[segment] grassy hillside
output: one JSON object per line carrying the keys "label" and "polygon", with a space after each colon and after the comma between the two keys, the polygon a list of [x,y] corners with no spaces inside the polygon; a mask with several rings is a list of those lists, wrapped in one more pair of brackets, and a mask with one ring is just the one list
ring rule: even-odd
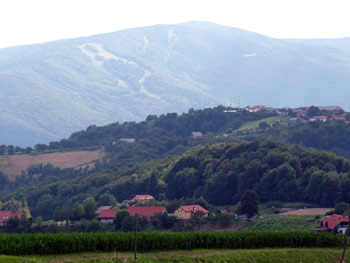
{"label": "grassy hillside", "polygon": [[278,123],[285,122],[290,118],[286,117],[275,116],[255,121],[250,121],[245,123],[235,131],[242,131],[256,129],[259,127],[259,123],[262,122],[266,122],[268,125],[273,126],[271,125]]}

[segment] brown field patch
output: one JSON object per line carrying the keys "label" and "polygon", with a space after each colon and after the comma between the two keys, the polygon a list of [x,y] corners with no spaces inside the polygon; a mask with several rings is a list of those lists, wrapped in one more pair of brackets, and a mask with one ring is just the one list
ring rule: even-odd
{"label": "brown field patch", "polygon": [[302,209],[294,210],[279,214],[282,215],[301,215],[299,216],[306,215],[323,215],[328,212],[334,209],[332,208],[310,208],[306,209]]}
{"label": "brown field patch", "polygon": [[92,161],[100,159],[103,157],[103,153],[100,151],[76,151],[74,152],[61,152],[44,154],[32,155],[18,155],[6,156],[7,160],[7,165],[4,165],[5,159],[1,159],[3,163],[3,167],[2,171],[7,174],[10,180],[15,180],[16,176],[20,175],[23,170],[26,171],[30,165],[43,163],[44,164],[50,163],[57,167],[64,168],[75,168],[79,169],[81,167],[83,168],[88,165],[91,169],[94,165]]}

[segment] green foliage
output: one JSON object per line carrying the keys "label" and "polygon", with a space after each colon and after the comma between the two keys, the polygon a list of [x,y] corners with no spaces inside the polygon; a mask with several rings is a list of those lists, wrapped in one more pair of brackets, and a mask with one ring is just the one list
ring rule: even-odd
{"label": "green foliage", "polygon": [[284,231],[282,230],[291,231],[313,231],[315,228],[319,227],[319,223],[315,220],[314,216],[286,216],[276,216],[260,219],[252,219],[240,230],[247,231],[245,230],[254,231]]}
{"label": "green foliage", "polygon": [[88,197],[83,201],[84,211],[84,218],[90,220],[96,217],[96,215],[95,211],[97,210],[97,206],[94,198],[92,197]]}
{"label": "green foliage", "polygon": [[[157,200],[169,199],[168,207],[170,211],[176,208],[179,200],[200,204],[205,207],[212,205],[233,205],[238,202],[246,190],[255,190],[261,202],[265,203],[269,201],[292,202],[307,202],[331,207],[340,202],[350,202],[349,187],[350,189],[350,161],[333,154],[305,148],[301,146],[292,146],[288,147],[280,143],[270,140],[263,142],[224,143],[205,146],[195,146],[182,155],[127,167],[123,167],[83,176],[83,173],[65,175],[62,170],[63,181],[45,183],[46,179],[39,180],[35,171],[32,180],[29,180],[28,185],[8,194],[7,198],[21,199],[25,196],[28,201],[28,205],[35,217],[41,216],[46,220],[52,217],[56,207],[74,207],[78,204],[84,204],[85,218],[93,218],[96,204],[88,206],[82,202],[89,197],[100,202],[105,198],[114,203],[112,196],[120,203],[131,198],[140,193],[152,193]],[[47,173],[56,171],[50,168]]]}
{"label": "green foliage", "polygon": [[348,209],[349,211],[349,204],[344,202],[343,202],[336,204],[335,209],[335,213],[338,214],[344,214]]}
{"label": "green foliage", "polygon": [[254,190],[249,190],[245,191],[241,199],[240,205],[239,208],[239,212],[240,214],[244,214],[248,216],[248,218],[250,218],[258,213],[259,209],[259,205],[258,196]]}
{"label": "green foliage", "polygon": [[88,232],[103,232],[106,228],[106,224],[103,223],[97,220],[92,220],[87,223],[85,231]]}
{"label": "green foliage", "polygon": [[[246,231],[229,232],[190,232],[184,233],[162,232],[143,232],[138,234],[137,245],[139,252],[144,252],[158,250],[171,250],[209,248],[213,249],[264,248],[268,247],[273,248],[281,248],[286,247],[290,248],[305,247],[340,247],[343,243],[343,238],[339,235],[300,231],[258,231],[254,232]],[[91,251],[133,251],[133,233],[127,233],[117,232],[115,233],[81,233],[59,234],[6,234],[0,235],[0,253],[8,255],[33,255],[64,254]]]}

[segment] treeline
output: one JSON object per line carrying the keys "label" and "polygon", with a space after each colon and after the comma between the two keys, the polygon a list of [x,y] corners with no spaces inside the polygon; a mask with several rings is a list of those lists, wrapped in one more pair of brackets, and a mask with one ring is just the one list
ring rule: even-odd
{"label": "treeline", "polygon": [[48,218],[52,218],[54,212],[57,207],[74,207],[90,196],[102,205],[106,194],[113,196],[120,204],[125,200],[129,200],[136,194],[145,193],[153,195],[157,200],[175,200],[183,198],[194,198],[203,197],[210,205],[229,205],[236,204],[244,192],[249,189],[257,191],[260,202],[275,201],[299,201],[315,203],[324,206],[331,207],[340,202],[350,202],[350,161],[332,154],[302,147],[297,145],[289,147],[274,141],[261,142],[225,143],[206,146],[198,146],[179,156],[126,167],[106,170],[91,175],[34,186],[23,187],[7,197],[19,200],[26,197],[33,215]]}
{"label": "treeline", "polygon": [[13,155],[17,153],[31,153],[33,149],[30,147],[22,148],[18,146],[10,145],[0,145],[0,155],[5,155],[5,154],[9,155]]}
{"label": "treeline", "polygon": [[327,122],[312,122],[302,125],[293,125],[290,129],[287,139],[289,143],[297,144],[301,144],[307,147],[312,147],[317,149],[330,151],[335,153],[346,157],[350,157],[350,125],[342,121],[332,121]]}

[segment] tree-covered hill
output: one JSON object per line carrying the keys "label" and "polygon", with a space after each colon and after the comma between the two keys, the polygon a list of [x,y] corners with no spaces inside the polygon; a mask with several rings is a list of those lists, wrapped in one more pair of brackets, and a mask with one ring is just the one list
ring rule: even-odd
{"label": "tree-covered hill", "polygon": [[261,202],[276,200],[281,201],[300,201],[316,203],[328,207],[342,201],[350,202],[350,161],[332,154],[298,146],[286,146],[280,143],[269,140],[262,142],[222,143],[205,146],[197,146],[178,156],[128,167],[106,170],[90,175],[84,175],[66,176],[66,179],[50,183],[51,171],[35,171],[22,187],[21,184],[11,190],[14,192],[3,199],[14,198],[21,201],[25,196],[34,216],[42,215],[46,218],[51,218],[56,207],[73,207],[89,196],[94,197],[96,201],[102,203],[106,194],[112,194],[119,202],[130,199],[136,194],[145,193],[154,195],[158,200],[172,200],[184,198],[197,198],[203,196],[211,205],[220,205],[235,204],[247,189],[254,189],[258,194]]}
{"label": "tree-covered hill", "polygon": [[265,140],[271,138],[291,145],[295,144],[299,144],[304,146],[327,151],[349,158],[350,156],[350,124],[343,121],[332,121],[322,122],[316,121],[318,122],[310,122],[305,124],[301,123],[296,123],[285,125],[277,125],[263,131],[251,131],[242,138],[252,141],[257,140]]}
{"label": "tree-covered hill", "polygon": [[[149,115],[143,122],[133,122],[115,123],[104,126],[90,126],[85,130],[73,133],[68,139],[64,139],[58,142],[52,142],[47,145],[40,144],[36,145],[36,149],[63,150],[67,150],[79,148],[96,147],[104,147],[104,150],[110,154],[109,167],[113,168],[128,164],[133,164],[139,162],[143,162],[175,154],[180,154],[195,145],[204,144],[204,145],[227,140],[233,139],[222,137],[223,134],[231,132],[239,128],[244,124],[251,121],[257,121],[277,115],[266,111],[250,112],[244,110],[233,113],[224,112],[229,108],[218,106],[214,108],[208,108],[201,110],[195,110],[191,109],[186,113],[179,115],[176,113],[163,114],[159,116],[153,115]],[[192,132],[200,132],[205,136],[201,137],[193,138]],[[135,142],[125,142],[120,139],[130,138],[135,139]],[[242,140],[238,138],[232,140]]]}

